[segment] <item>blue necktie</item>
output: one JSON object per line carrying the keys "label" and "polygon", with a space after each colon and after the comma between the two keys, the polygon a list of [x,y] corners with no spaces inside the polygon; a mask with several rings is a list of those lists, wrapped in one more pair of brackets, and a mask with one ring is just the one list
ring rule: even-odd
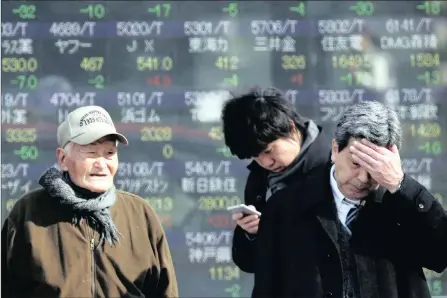
{"label": "blue necktie", "polygon": [[349,211],[347,215],[345,223],[347,227],[351,230],[351,224],[353,223],[357,216],[360,208],[358,207],[360,206],[354,205]]}

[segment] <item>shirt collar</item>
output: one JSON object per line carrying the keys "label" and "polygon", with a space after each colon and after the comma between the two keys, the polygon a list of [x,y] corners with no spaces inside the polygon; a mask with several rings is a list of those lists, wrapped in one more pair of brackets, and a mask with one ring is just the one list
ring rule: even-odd
{"label": "shirt collar", "polygon": [[352,200],[348,198],[345,197],[341,192],[338,187],[338,185],[334,177],[335,165],[332,165],[330,172],[330,183],[332,191],[335,201],[337,205],[344,203],[344,204],[353,205],[360,205],[361,201],[357,200]]}

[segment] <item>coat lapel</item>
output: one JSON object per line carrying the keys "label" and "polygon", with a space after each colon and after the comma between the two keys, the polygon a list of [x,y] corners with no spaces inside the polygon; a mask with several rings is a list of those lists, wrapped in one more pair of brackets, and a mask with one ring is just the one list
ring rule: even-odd
{"label": "coat lapel", "polygon": [[321,226],[333,243],[336,248],[338,253],[340,254],[338,240],[338,228],[337,230],[338,219],[334,199],[330,185],[330,170],[331,164],[329,164],[321,170],[311,181],[306,182],[306,184],[313,188],[312,191],[306,192],[312,194],[307,197],[300,209],[304,212],[309,211],[310,208],[315,214]]}
{"label": "coat lapel", "polygon": [[340,249],[338,239],[337,221],[335,209],[333,202],[327,201],[319,207],[316,214],[317,218],[321,225],[323,229],[327,234],[336,248],[338,253],[340,254]]}

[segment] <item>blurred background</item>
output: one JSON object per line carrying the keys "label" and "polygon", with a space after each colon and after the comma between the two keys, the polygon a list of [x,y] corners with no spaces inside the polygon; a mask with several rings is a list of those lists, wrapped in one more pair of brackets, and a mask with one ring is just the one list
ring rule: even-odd
{"label": "blurred background", "polygon": [[[119,130],[127,136],[131,145],[120,149],[120,167],[116,177],[116,187],[141,195],[156,210],[164,224],[176,267],[181,297],[249,297],[254,277],[240,271],[231,261],[231,244],[233,224],[225,207],[242,202],[248,161],[240,161],[230,155],[222,139],[220,111],[230,92],[241,92],[253,85],[278,87],[283,90],[301,114],[323,125],[327,137],[332,137],[334,125],[346,107],[363,100],[378,100],[394,107],[400,115],[404,129],[402,156],[404,170],[428,188],[447,207],[446,165],[447,25],[447,1],[439,1],[108,1],[1,1],[1,61],[1,184],[2,224],[16,200],[29,190],[38,187],[37,181],[45,169],[55,164],[56,129],[67,113],[80,106],[93,104],[102,106],[110,112]],[[426,270],[426,276],[434,297],[447,297],[447,274],[439,274]]]}

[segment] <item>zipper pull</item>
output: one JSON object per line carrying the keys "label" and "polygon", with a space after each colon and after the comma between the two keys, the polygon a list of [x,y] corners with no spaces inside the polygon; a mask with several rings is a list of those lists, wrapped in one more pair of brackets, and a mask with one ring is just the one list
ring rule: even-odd
{"label": "zipper pull", "polygon": [[94,240],[92,237],[90,244],[91,251],[92,250],[94,250]]}

